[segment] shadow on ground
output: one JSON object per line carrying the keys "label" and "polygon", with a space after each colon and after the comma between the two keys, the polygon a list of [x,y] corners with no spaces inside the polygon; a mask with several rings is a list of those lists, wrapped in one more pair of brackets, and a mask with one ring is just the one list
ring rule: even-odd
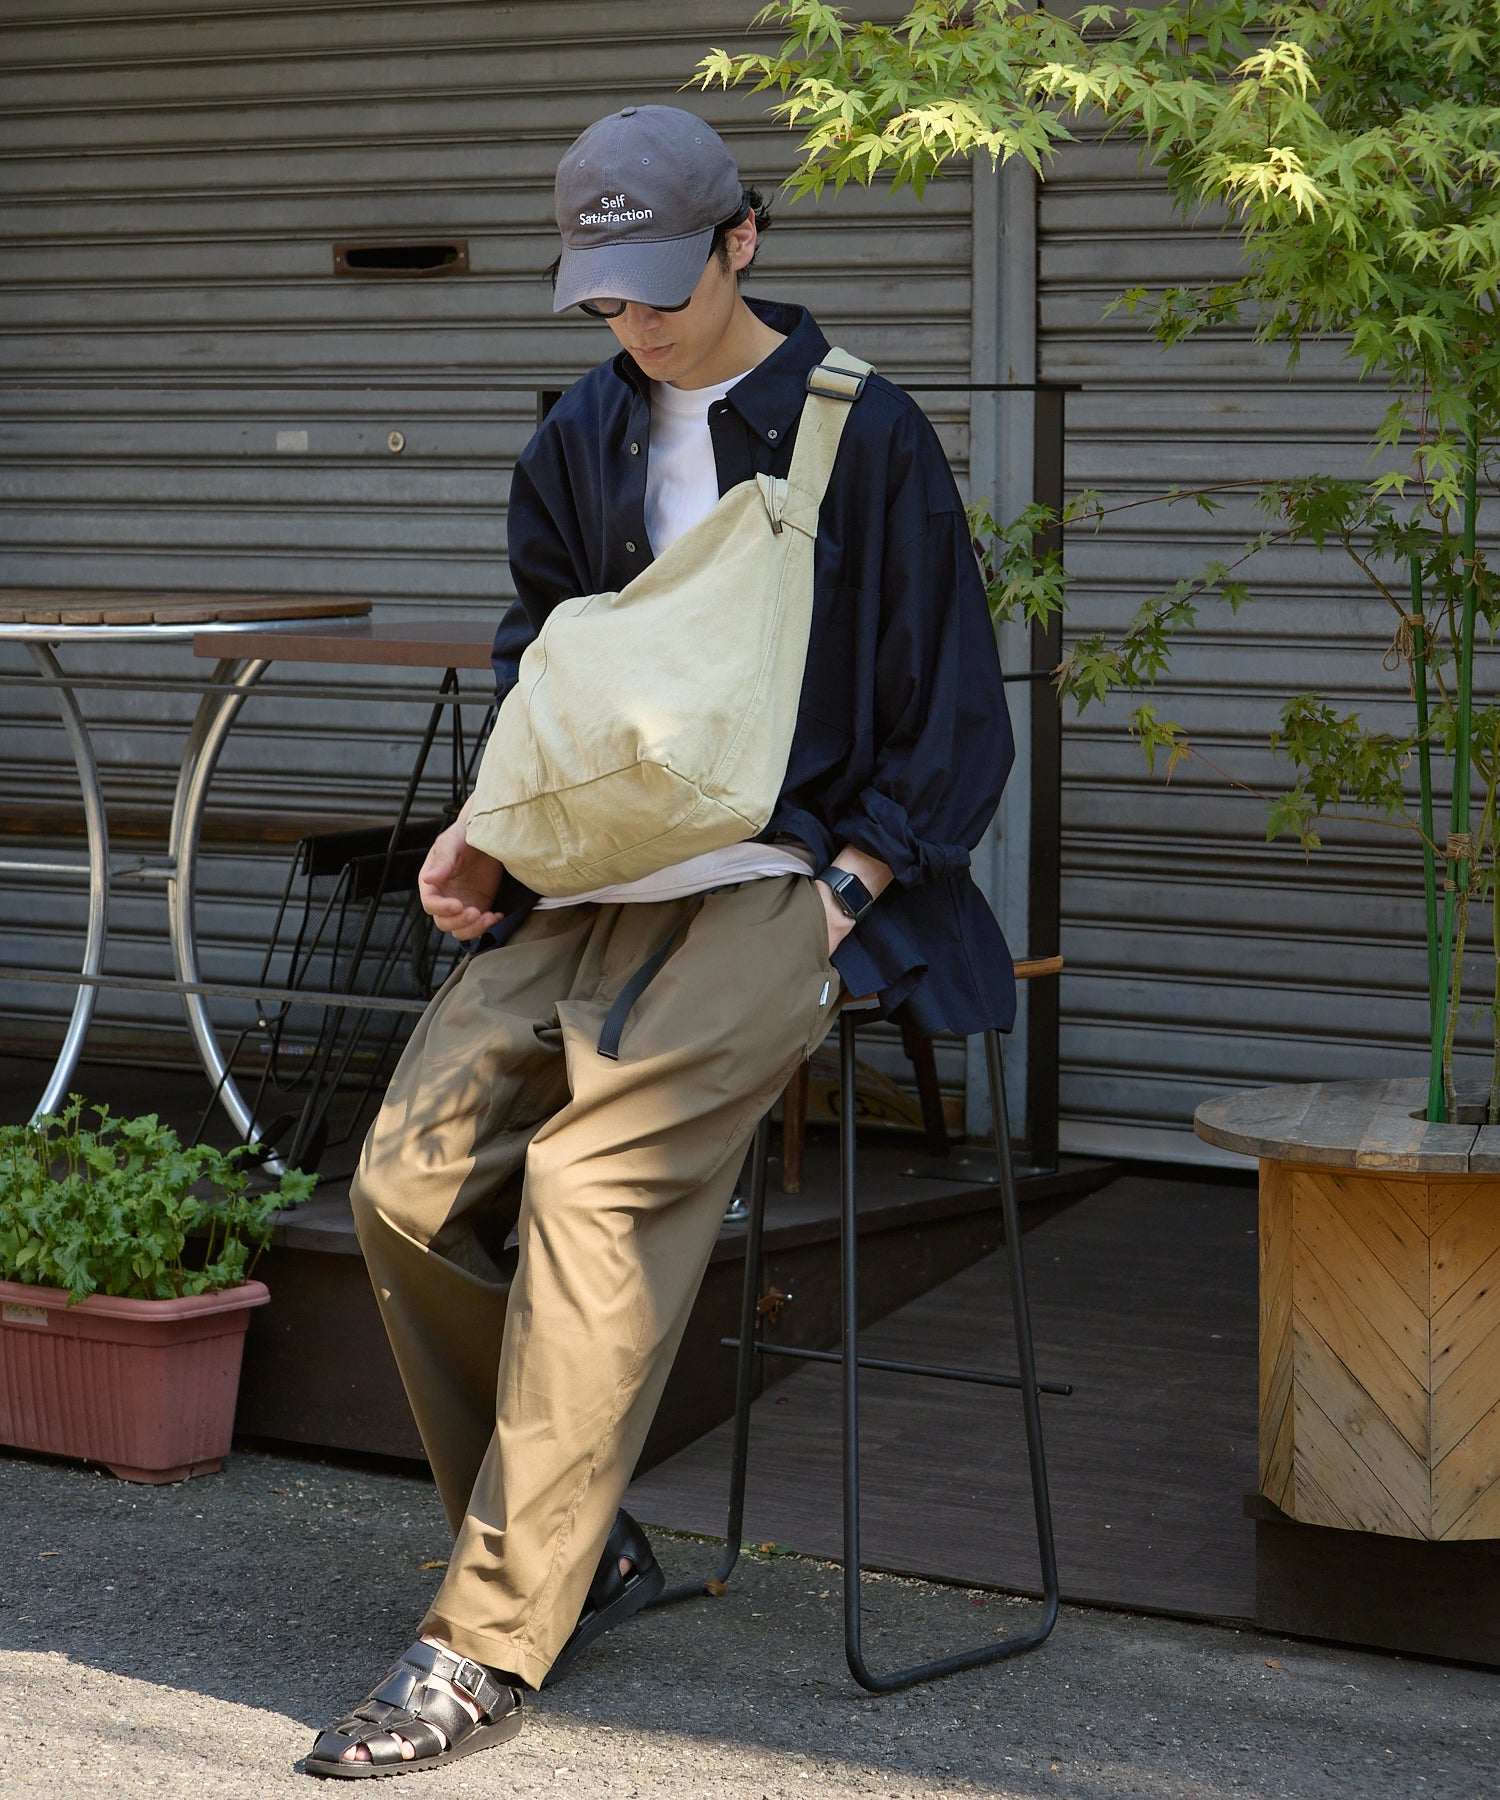
{"label": "shadow on ground", "polygon": [[[1084,1800],[1160,1797],[1422,1795],[1468,1800],[1494,1790],[1496,1677],[1487,1673],[1283,1642],[1253,1633],[1071,1609],[1038,1654],[902,1695],[875,1699],[855,1689],[842,1663],[838,1570],[809,1559],[771,1554],[747,1558],[726,1596],[645,1616],[603,1642],[565,1683],[541,1697],[518,1743],[422,1778],[425,1796],[607,1792],[642,1796],[1065,1795]],[[219,1475],[160,1490],[135,1486],[72,1465],[0,1456],[0,1525],[9,1554],[0,1623],[0,1666],[15,1702],[0,1733],[0,1786],[63,1800],[94,1793],[310,1794],[292,1768],[314,1730],[354,1701],[407,1642],[438,1578],[448,1539],[433,1488],[420,1479],[242,1452]],[[1030,1602],[882,1578],[870,1584],[868,1652],[878,1664],[1026,1628]],[[662,1544],[663,1561],[682,1574],[711,1561],[709,1546],[676,1538]],[[29,1759],[36,1731],[47,1748],[45,1767]]]}

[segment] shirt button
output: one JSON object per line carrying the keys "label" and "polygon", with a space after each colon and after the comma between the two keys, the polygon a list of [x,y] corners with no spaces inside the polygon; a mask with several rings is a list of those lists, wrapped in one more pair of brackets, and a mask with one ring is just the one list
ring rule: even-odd
{"label": "shirt button", "polygon": [[639,442],[632,442],[629,446],[629,451],[631,455],[639,455]]}
{"label": "shirt button", "polygon": [[777,439],[779,434],[775,427],[768,430],[767,435],[768,439],[773,441]]}
{"label": "shirt button", "polygon": [[634,541],[626,540],[625,547],[628,552],[633,553],[636,551],[636,545]]}

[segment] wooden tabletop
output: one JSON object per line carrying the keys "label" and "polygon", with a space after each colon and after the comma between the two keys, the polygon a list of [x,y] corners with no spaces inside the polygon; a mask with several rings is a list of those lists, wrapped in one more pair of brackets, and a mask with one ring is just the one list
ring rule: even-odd
{"label": "wooden tabletop", "polygon": [[135,626],[251,622],[369,614],[371,602],[366,599],[331,596],[232,594],[191,595],[150,591],[0,588],[0,625]]}
{"label": "wooden tabletop", "polygon": [[489,670],[495,623],[489,620],[425,619],[403,623],[360,621],[312,626],[290,625],[269,631],[197,632],[193,639],[194,655],[205,657],[262,657],[278,661],[412,668]]}
{"label": "wooden tabletop", "polygon": [[1430,1124],[1422,1116],[1428,1096],[1425,1076],[1276,1086],[1249,1090],[1203,1102],[1194,1113],[1196,1135],[1219,1146],[1258,1157],[1299,1164],[1431,1174],[1480,1173],[1500,1168],[1500,1126],[1452,1123]]}

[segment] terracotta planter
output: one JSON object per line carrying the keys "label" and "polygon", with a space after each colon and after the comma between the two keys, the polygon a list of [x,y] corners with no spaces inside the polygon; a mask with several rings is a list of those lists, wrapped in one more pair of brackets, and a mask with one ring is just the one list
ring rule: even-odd
{"label": "terracotta planter", "polygon": [[1261,1364],[1260,1489],[1287,1520],[1345,1530],[1439,1542],[1500,1539],[1500,1128],[1460,1124],[1429,1125],[1418,1116],[1427,1095],[1423,1079],[1275,1087],[1207,1102],[1195,1114],[1199,1136],[1260,1158]]}
{"label": "terracotta planter", "polygon": [[172,1300],[142,1300],[94,1296],[72,1307],[62,1290],[0,1281],[0,1443],[102,1463],[120,1478],[149,1483],[169,1482],[218,1470],[230,1446],[248,1310],[270,1300],[266,1285],[252,1280],[229,1290]]}

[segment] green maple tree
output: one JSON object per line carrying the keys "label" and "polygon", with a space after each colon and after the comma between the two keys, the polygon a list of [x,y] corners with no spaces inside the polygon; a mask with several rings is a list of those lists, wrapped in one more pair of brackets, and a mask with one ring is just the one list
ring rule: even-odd
{"label": "green maple tree", "polygon": [[[1431,1055],[1428,1118],[1451,1116],[1454,1044],[1470,906],[1488,899],[1497,966],[1490,1009],[1496,1026],[1488,1119],[1500,1120],[1500,708],[1475,698],[1475,644],[1497,624],[1497,595],[1477,534],[1482,494],[1494,492],[1485,459],[1500,426],[1500,5],[1469,0],[1168,0],[1154,6],[1085,6],[1067,17],[1007,0],[918,0],[895,25],[856,20],[819,0],[782,0],[754,21],[783,34],[776,48],[705,56],[700,81],[776,94],[771,110],[803,136],[793,192],[883,177],[920,189],[955,161],[1021,157],[1041,176],[1083,119],[1142,144],[1184,213],[1221,208],[1242,245],[1241,273],[1231,282],[1126,291],[1115,304],[1143,313],[1164,346],[1231,324],[1296,358],[1308,339],[1334,338],[1391,400],[1372,445],[1380,467],[1366,482],[1313,479],[1255,484],[1267,524],[1236,556],[1145,600],[1123,632],[1073,640],[1058,671],[1059,690],[1082,707],[1120,690],[1136,697],[1130,726],[1148,756],[1171,769],[1195,751],[1189,736],[1146,697],[1207,600],[1239,608],[1253,593],[1243,568],[1277,544],[1304,541],[1350,556],[1394,612],[1393,641],[1413,706],[1410,730],[1383,734],[1313,692],[1288,697],[1271,741],[1293,778],[1269,808],[1268,831],[1316,848],[1320,821],[1354,809],[1408,828],[1421,844],[1426,897]],[[1083,495],[1054,517],[1036,509],[1014,522],[973,510],[996,616],[1049,620],[1067,605],[1062,559],[1034,551],[1042,531],[1105,516],[1099,495]],[[1449,766],[1452,798],[1446,830],[1438,834],[1433,764]],[[1162,496],[1215,509],[1224,486]]]}

